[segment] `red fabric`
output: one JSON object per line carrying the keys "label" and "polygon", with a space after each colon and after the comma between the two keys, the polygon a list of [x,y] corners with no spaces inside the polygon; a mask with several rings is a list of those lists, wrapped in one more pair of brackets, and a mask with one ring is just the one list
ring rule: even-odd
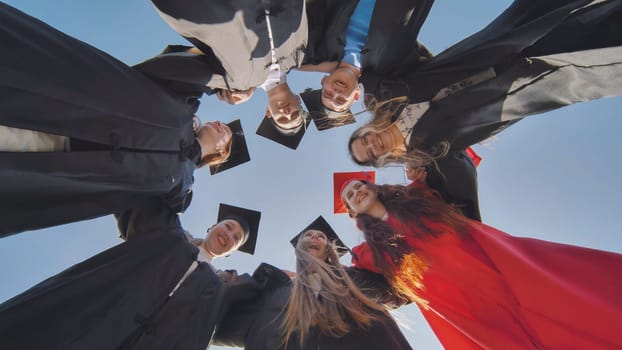
{"label": "red fabric", "polygon": [[465,151],[466,151],[467,155],[471,158],[475,165],[477,167],[480,163],[482,159],[471,147],[467,147]]}
{"label": "red fabric", "polygon": [[[622,255],[608,252],[528,238],[517,238],[475,221],[469,230],[459,235],[450,228],[432,224],[429,225],[447,232],[439,237],[416,238],[417,230],[414,226],[405,225],[390,216],[389,224],[406,235],[407,242],[428,265],[423,281],[425,288],[418,293],[429,302],[429,309],[420,309],[445,349],[622,349],[622,333],[618,330],[622,322]],[[353,249],[359,259],[353,263],[359,267],[376,270],[370,248],[365,243]]]}

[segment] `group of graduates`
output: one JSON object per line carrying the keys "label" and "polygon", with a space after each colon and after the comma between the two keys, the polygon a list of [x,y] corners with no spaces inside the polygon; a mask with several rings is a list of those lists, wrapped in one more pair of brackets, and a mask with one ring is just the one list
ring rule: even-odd
{"label": "group of graduates", "polygon": [[[0,305],[0,344],[8,349],[204,349],[213,344],[251,349],[411,349],[388,310],[415,302],[443,346],[452,349],[622,349],[622,304],[620,300],[622,255],[539,240],[514,237],[481,223],[477,194],[476,155],[468,148],[528,116],[584,101],[622,94],[622,0],[517,0],[485,28],[435,56],[417,39],[433,0],[152,0],[157,13],[193,46],[170,45],[160,54],[132,67],[5,4],[0,2],[0,208],[0,236],[114,214],[123,242],[48,279]],[[356,122],[350,107],[360,98],[373,118],[344,141],[355,164],[377,167],[404,164],[411,185],[378,185],[365,176],[345,177],[335,184],[335,193],[366,240],[350,251],[321,215],[291,240],[296,256],[295,274],[263,262],[252,275],[214,269],[212,260],[237,250],[254,254],[261,214],[257,211],[221,203],[217,220],[200,239],[183,230],[178,214],[191,205],[194,170],[206,165],[216,174],[250,160],[241,121],[201,123],[195,115],[203,93],[234,105],[248,101],[259,87],[269,96],[265,116],[257,133],[295,150],[311,120],[320,131]],[[320,89],[294,94],[286,81],[291,69],[325,72]],[[338,259],[349,251],[353,266],[343,266]]]}

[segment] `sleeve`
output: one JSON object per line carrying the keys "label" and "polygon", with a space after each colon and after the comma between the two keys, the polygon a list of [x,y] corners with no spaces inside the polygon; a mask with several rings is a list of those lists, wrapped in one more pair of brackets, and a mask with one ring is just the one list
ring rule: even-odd
{"label": "sleeve", "polygon": [[391,309],[395,309],[410,302],[398,296],[393,292],[392,288],[383,275],[363,269],[355,267],[347,267],[346,270],[348,274],[353,281],[366,296],[382,304]]}
{"label": "sleeve", "polygon": [[153,199],[144,202],[139,206],[130,209],[120,213],[115,214],[119,231],[121,238],[128,240],[140,236],[147,234],[152,234],[175,231],[181,229],[181,224],[176,213],[172,212],[166,204],[161,199]]}
{"label": "sleeve", "polygon": [[165,48],[164,52],[131,67],[138,71],[152,80],[157,82],[178,97],[185,100],[185,103],[191,106],[198,108],[198,100],[204,92],[209,95],[213,93],[212,89],[208,86],[216,70],[206,55],[192,51],[192,47],[177,45],[173,45]]}
{"label": "sleeve", "polygon": [[250,330],[262,317],[265,313],[269,313],[266,297],[279,287],[290,282],[289,278],[277,268],[263,262],[250,277],[248,274],[239,275],[232,271],[221,272],[221,277],[228,285],[227,299],[231,304],[215,333],[213,345],[229,347],[245,347]]}

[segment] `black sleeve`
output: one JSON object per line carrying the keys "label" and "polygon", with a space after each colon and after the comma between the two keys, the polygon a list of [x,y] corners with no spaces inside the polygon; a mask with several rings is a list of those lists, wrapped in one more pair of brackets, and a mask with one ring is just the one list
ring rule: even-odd
{"label": "black sleeve", "polygon": [[161,199],[151,199],[153,200],[144,201],[142,205],[114,215],[116,219],[121,238],[128,240],[142,235],[160,232],[169,232],[181,228],[181,224],[176,213],[172,212],[166,204]]}
{"label": "black sleeve", "polygon": [[427,166],[426,169],[428,174],[426,180],[428,186],[438,191],[446,202],[455,206],[466,216],[474,220],[481,221],[481,217],[479,208],[477,178],[477,171],[473,162],[463,149],[459,151],[450,151],[446,156]]}
{"label": "black sleeve", "polygon": [[407,300],[396,295],[387,281],[382,275],[367,270],[354,267],[345,267],[346,271],[353,281],[366,296],[391,309],[394,309],[409,303]]}
{"label": "black sleeve", "polygon": [[229,285],[228,296],[234,299],[216,331],[213,344],[218,346],[237,347],[244,347],[249,337],[249,331],[264,319],[271,319],[272,311],[269,299],[276,297],[273,292],[290,281],[289,277],[279,269],[263,262],[254,272],[252,277],[247,274],[241,275],[234,274],[230,271],[225,272],[230,276],[222,279]]}

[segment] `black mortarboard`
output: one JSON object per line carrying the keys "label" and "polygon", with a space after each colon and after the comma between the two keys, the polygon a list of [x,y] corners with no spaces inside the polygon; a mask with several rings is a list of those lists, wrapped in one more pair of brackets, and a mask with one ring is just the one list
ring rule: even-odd
{"label": "black mortarboard", "polygon": [[257,129],[256,134],[262,136],[289,148],[294,150],[298,147],[310,121],[310,115],[302,110],[301,111],[302,117],[304,119],[300,126],[290,130],[286,130],[279,128],[271,118],[265,117]]}
{"label": "black mortarboard", "polygon": [[296,247],[298,240],[305,231],[312,230],[317,230],[322,232],[326,235],[328,240],[334,242],[336,246],[337,253],[340,257],[346,254],[350,249],[344,244],[336,233],[333,229],[321,215],[316,219],[293,238],[289,242],[295,247]]}
{"label": "black mortarboard", "polygon": [[227,124],[232,132],[232,138],[231,153],[227,161],[223,163],[211,166],[210,167],[210,171],[211,175],[214,175],[244,163],[250,161],[250,156],[242,127],[239,118]]}
{"label": "black mortarboard", "polygon": [[317,129],[320,131],[355,123],[355,119],[350,109],[343,112],[338,112],[330,110],[323,105],[321,99],[321,90],[306,89],[300,95],[312,118]]}
{"label": "black mortarboard", "polygon": [[237,250],[253,255],[255,251],[256,244],[258,233],[259,224],[261,216],[261,212],[253,210],[220,203],[217,222],[220,222],[224,220],[231,219],[239,222],[245,232],[245,242]]}

